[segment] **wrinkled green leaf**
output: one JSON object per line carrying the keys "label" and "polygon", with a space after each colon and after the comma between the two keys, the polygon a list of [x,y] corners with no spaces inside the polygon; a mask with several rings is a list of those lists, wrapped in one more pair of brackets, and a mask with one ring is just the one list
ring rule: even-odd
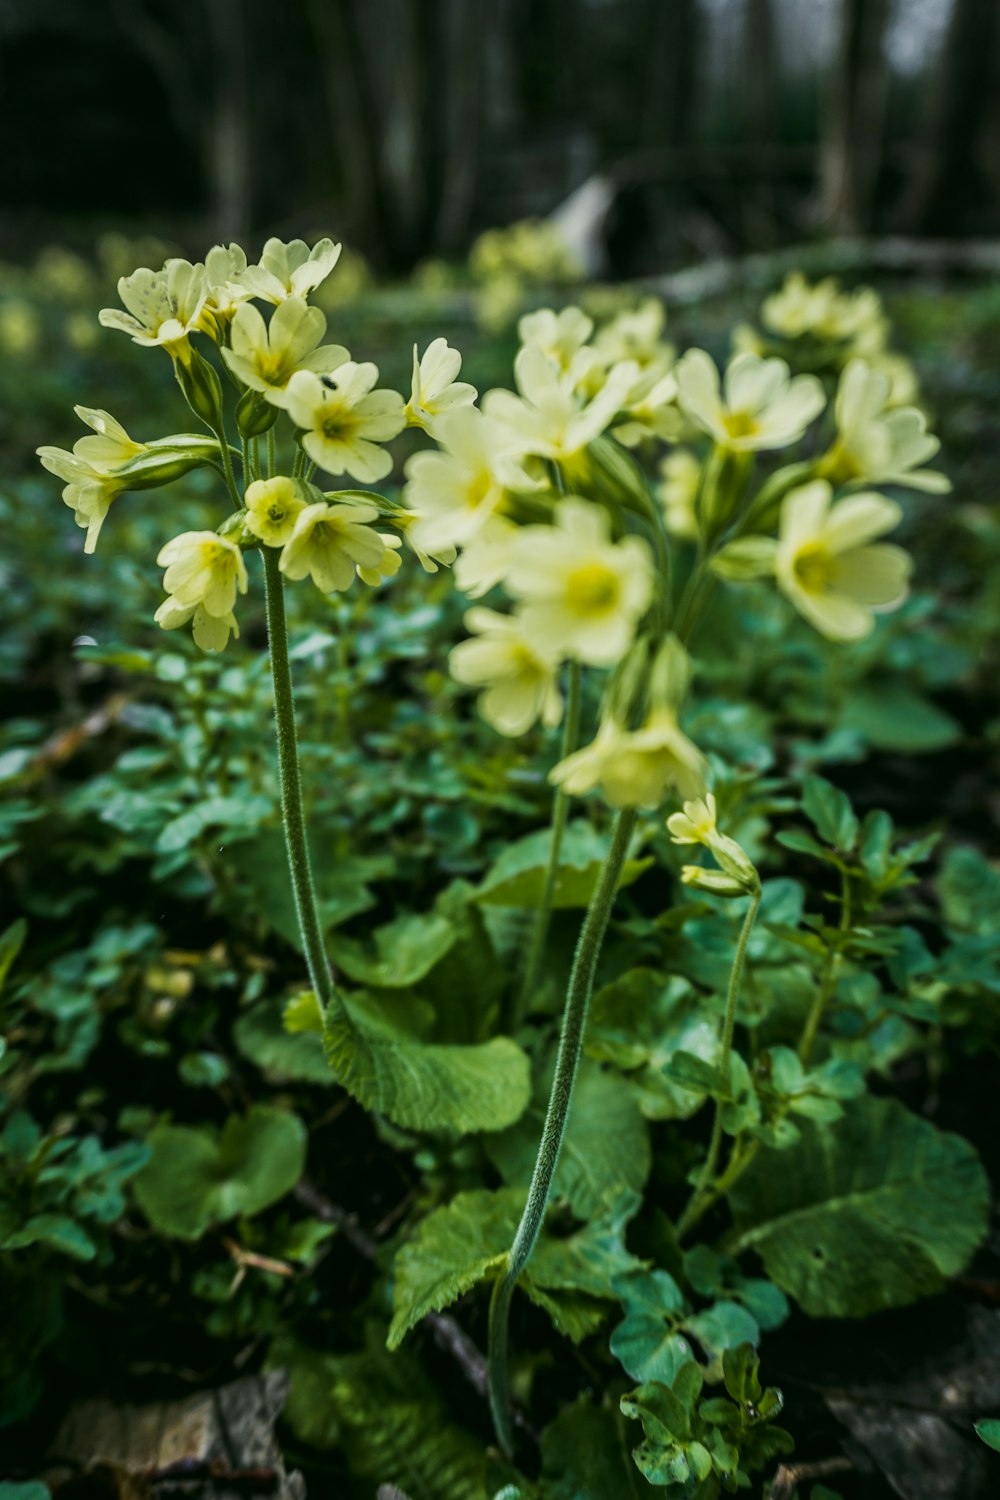
{"label": "wrinkled green leaf", "polygon": [[[580,1069],[553,1188],[555,1198],[565,1197],[578,1219],[593,1218],[624,1190],[643,1188],[648,1176],[651,1160],[647,1125],[626,1082],[585,1059]],[[507,1183],[528,1186],[533,1170],[549,1092],[547,1081],[537,1090],[532,1106],[513,1128],[488,1140],[487,1150]]]}
{"label": "wrinkled green leaf", "polygon": [[365,1107],[406,1128],[457,1133],[501,1129],[517,1121],[530,1100],[530,1073],[527,1055],[508,1037],[498,1037],[474,1046],[427,1044],[401,1029],[384,1007],[363,1008],[355,999],[347,999],[344,1006],[335,1003],[328,1011],[324,1038],[327,1059],[337,1080]]}
{"label": "wrinkled green leaf", "polygon": [[960,1137],[939,1131],[892,1100],[868,1097],[853,1104],[833,1127],[805,1121],[799,1142],[778,1159],[765,1149],[728,1194],[734,1217],[734,1254],[753,1248],[761,1255],[768,1274],[812,1316],[862,1316],[887,1307],[904,1305],[939,1288],[944,1278],[960,1272],[984,1235],[989,1201],[989,1185],[975,1149]]}

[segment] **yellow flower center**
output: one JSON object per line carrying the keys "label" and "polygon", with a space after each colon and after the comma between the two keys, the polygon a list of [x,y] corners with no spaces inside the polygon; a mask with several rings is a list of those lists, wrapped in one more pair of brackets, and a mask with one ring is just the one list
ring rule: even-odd
{"label": "yellow flower center", "polygon": [[823,592],[828,588],[832,575],[832,559],[822,543],[811,543],[801,548],[794,559],[793,570],[797,581],[806,592],[818,594]]}
{"label": "yellow flower center", "polygon": [[745,411],[733,411],[723,414],[723,425],[731,438],[741,438],[756,435],[759,430],[758,424],[750,413]]}
{"label": "yellow flower center", "polygon": [[615,572],[599,561],[584,564],[569,573],[566,583],[566,597],[569,607],[579,613],[584,614],[608,610],[617,603],[620,591],[619,579]]}

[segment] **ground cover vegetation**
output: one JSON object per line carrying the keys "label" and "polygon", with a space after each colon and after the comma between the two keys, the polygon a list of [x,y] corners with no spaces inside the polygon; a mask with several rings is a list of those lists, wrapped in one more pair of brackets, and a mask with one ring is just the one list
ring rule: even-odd
{"label": "ground cover vegetation", "polygon": [[[0,379],[6,411],[2,620],[0,1047],[0,1409],[3,1500],[30,1500],[67,1403],[96,1389],[115,1402],[155,1401],[268,1368],[290,1372],[281,1443],[317,1494],[600,1500],[651,1492],[700,1500],[740,1490],[812,1500],[890,1494],[876,1464],[797,1480],[796,1461],[841,1455],[836,1422],[779,1377],[816,1338],[856,1348],[914,1302],[933,1310],[993,1273],[987,1241],[996,1150],[984,1114],[996,1069],[1000,875],[992,863],[1000,531],[992,506],[1000,306],[993,291],[897,288],[887,304],[874,290],[791,276],[758,304],[733,297],[671,318],[655,295],[584,285],[545,226],[527,224],[483,240],[465,272],[426,265],[406,295],[370,288],[364,266],[329,240],[213,248],[202,263],[108,239],[94,265],[60,251],[2,277]],[[997,1395],[974,1391],[951,1424],[988,1477]]]}

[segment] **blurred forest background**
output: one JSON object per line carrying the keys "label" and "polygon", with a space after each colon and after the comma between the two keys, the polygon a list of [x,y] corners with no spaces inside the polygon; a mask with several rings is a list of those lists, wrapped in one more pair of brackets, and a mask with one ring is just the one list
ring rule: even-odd
{"label": "blurred forest background", "polygon": [[492,225],[551,212],[576,193],[569,211],[601,231],[588,251],[592,273],[644,275],[714,255],[764,250],[826,233],[988,237],[1000,233],[1000,3],[996,0],[283,0],[0,0],[0,147],[4,168],[0,255],[21,260],[55,239],[85,249],[104,228],[161,234],[200,255],[209,241],[334,230],[385,273],[405,271],[425,256],[464,253],[475,234]]}

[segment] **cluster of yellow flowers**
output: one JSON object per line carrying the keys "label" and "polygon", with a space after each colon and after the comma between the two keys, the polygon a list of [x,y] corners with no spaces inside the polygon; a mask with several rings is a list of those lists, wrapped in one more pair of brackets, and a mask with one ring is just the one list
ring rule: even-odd
{"label": "cluster of yellow flowers", "polygon": [[863,286],[845,293],[832,276],[812,284],[799,272],[789,273],[782,287],[764,300],[760,310],[761,331],[743,323],[733,332],[736,349],[761,354],[785,354],[800,368],[837,375],[851,360],[862,358],[872,370],[889,377],[889,405],[906,406],[919,399],[918,382],[912,365],[905,357],[889,349],[890,325],[880,298],[873,288]]}
{"label": "cluster of yellow flowers", "polygon": [[[478,391],[460,380],[461,356],[441,337],[414,354],[410,397],[378,387],[378,368],[326,339],[327,318],[309,299],[334,271],[340,246],[269,240],[255,265],[237,245],[215,247],[199,265],[171,258],[159,272],[141,269],[118,282],[123,309],[103,310],[99,321],[169,354],[188,404],[213,435],[183,433],[138,443],[105,411],[76,408],[93,433],[66,450],[39,449],[42,463],[66,482],[64,496],[93,549],[110,506],[121,492],[164,484],[199,465],[212,465],[225,477],[235,510],[216,531],[182,533],[160,551],[167,597],[155,617],[166,630],[189,623],[198,646],[219,651],[237,631],[235,600],[248,589],[247,549],[280,548],[279,570],[289,581],[309,578],[323,593],[346,590],[357,578],[372,587],[399,570],[404,539],[427,571],[453,565],[456,587],[474,599],[501,585],[512,603],[508,613],[478,605],[465,616],[470,636],[450,653],[454,678],[478,689],[481,714],[505,736],[562,720],[562,670],[608,670],[599,724],[594,741],[565,755],[551,777],[573,795],[599,787],[612,805],[656,807],[670,790],[689,802],[704,794],[706,761],[679,725],[691,671],[685,643],[699,587],[769,575],[805,619],[831,640],[858,640],[907,593],[908,554],[879,540],[900,520],[900,505],[872,489],[883,484],[943,492],[949,482],[924,466],[939,448],[918,408],[895,403],[891,376],[856,354],[843,365],[833,404],[833,429],[827,446],[772,473],[753,493],[755,456],[798,445],[828,404],[817,374],[794,374],[783,358],[742,349],[722,372],[703,349],[678,354],[664,336],[664,306],[653,298],[619,312],[599,326],[578,306],[522,316],[512,390]],[[869,294],[841,295],[830,282],[814,288],[794,278],[765,305],[765,322],[852,340],[880,310]],[[402,504],[371,490],[323,490],[313,480],[317,471],[371,485],[389,477],[394,463],[386,445],[407,427],[422,429],[434,442],[406,460]],[[220,376],[196,345],[214,345],[238,394],[239,451],[226,441]],[[698,544],[688,595],[675,600],[667,538]],[[274,428],[281,418],[294,431],[295,457],[283,473]],[[652,495],[637,460],[659,462],[660,482]],[[236,484],[233,456],[243,462],[243,485]]]}

